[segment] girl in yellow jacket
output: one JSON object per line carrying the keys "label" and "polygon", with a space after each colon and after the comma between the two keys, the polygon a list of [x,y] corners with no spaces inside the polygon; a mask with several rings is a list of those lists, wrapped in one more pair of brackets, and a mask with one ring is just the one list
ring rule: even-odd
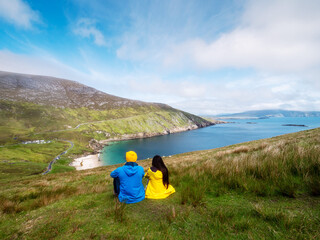
{"label": "girl in yellow jacket", "polygon": [[152,163],[152,167],[148,169],[147,173],[145,175],[149,180],[148,184],[146,189],[145,198],[154,199],[162,199],[167,197],[176,191],[175,190],[169,183],[169,172],[162,159],[159,155],[157,155],[153,157]]}

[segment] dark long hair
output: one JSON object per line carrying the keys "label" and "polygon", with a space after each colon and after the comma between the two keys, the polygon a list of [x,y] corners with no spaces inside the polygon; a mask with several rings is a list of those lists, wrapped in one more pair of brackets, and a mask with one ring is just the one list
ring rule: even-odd
{"label": "dark long hair", "polygon": [[157,155],[155,157],[154,155],[152,162],[152,166],[156,168],[162,172],[163,176],[163,183],[166,188],[168,188],[169,184],[169,174],[168,170],[163,161],[161,157],[162,156]]}

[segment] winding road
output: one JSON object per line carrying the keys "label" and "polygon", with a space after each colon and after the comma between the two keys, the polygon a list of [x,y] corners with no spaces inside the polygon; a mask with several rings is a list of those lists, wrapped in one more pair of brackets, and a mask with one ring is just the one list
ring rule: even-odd
{"label": "winding road", "polygon": [[62,141],[70,143],[70,147],[65,151],[61,153],[50,162],[47,169],[44,173],[41,174],[44,175],[51,171],[52,170],[52,166],[56,161],[60,159],[61,156],[65,154],[70,150],[73,148],[74,144],[74,143],[68,140],[60,140],[58,141]]}

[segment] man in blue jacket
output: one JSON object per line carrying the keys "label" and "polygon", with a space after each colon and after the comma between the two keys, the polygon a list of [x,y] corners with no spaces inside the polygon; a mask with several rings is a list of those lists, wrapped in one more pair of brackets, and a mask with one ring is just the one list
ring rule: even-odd
{"label": "man in blue jacket", "polygon": [[145,199],[145,194],[144,187],[142,183],[142,179],[144,176],[144,169],[136,163],[137,158],[137,154],[133,151],[126,152],[126,164],[123,166],[118,168],[111,172],[110,176],[114,179],[114,186],[115,192],[118,196],[120,202],[124,202],[129,204],[139,202]]}

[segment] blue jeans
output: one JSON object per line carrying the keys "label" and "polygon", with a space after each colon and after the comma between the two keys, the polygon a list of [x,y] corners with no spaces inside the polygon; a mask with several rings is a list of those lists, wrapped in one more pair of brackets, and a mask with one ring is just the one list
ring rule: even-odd
{"label": "blue jeans", "polygon": [[119,177],[115,177],[117,178],[114,178],[113,182],[114,190],[114,194],[118,196],[120,192],[120,181]]}

